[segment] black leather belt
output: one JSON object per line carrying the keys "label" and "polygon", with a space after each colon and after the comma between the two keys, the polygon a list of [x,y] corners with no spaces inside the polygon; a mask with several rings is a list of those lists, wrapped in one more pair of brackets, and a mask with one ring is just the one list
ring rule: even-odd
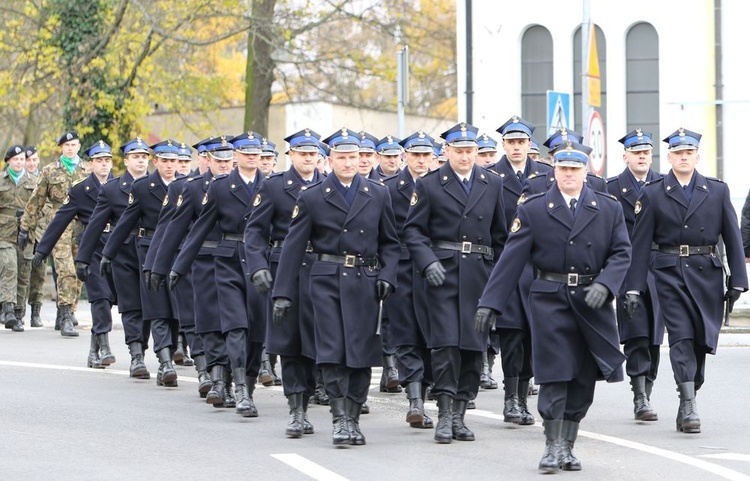
{"label": "black leather belt", "polygon": [[494,249],[485,245],[475,244],[467,242],[432,241],[432,247],[459,251],[465,254],[474,253],[480,254],[492,257],[494,257]]}
{"label": "black leather belt", "polygon": [[377,258],[365,258],[352,255],[338,256],[340,255],[317,254],[317,259],[321,261],[342,264],[346,267],[356,267],[360,266],[367,267],[375,267],[379,264]]}
{"label": "black leather belt", "polygon": [[570,287],[574,287],[582,285],[588,285],[593,283],[598,274],[583,274],[571,273],[563,274],[540,271],[537,271],[537,278],[565,284]]}
{"label": "black leather belt", "polygon": [[138,228],[137,232],[137,236],[140,238],[147,237],[153,237],[155,230],[143,228]]}
{"label": "black leather belt", "polygon": [[658,245],[660,246],[652,246],[652,250],[656,250],[661,253],[674,254],[684,257],[693,255],[716,254],[716,245],[706,246],[692,246],[688,245],[668,246]]}
{"label": "black leather belt", "polygon": [[204,240],[201,246],[203,248],[208,248],[212,249],[218,247],[219,241],[215,241],[207,240],[205,242]]}
{"label": "black leather belt", "polygon": [[244,234],[228,233],[223,233],[222,236],[222,240],[234,241],[239,242],[244,242]]}
{"label": "black leather belt", "polygon": [[109,233],[113,231],[115,226],[114,224],[108,223],[107,223],[104,228],[102,232],[105,233]]}

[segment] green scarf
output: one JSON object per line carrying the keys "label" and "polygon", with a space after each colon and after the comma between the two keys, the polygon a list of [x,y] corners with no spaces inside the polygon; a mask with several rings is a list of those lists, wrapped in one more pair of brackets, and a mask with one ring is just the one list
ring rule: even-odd
{"label": "green scarf", "polygon": [[6,169],[10,178],[14,181],[15,185],[19,185],[18,184],[23,175],[25,171],[25,169],[18,173],[17,173],[12,169],[9,167]]}
{"label": "green scarf", "polygon": [[60,159],[61,164],[65,167],[69,174],[73,174],[73,173],[77,166],[80,160],[81,159],[77,156],[71,159],[61,154]]}

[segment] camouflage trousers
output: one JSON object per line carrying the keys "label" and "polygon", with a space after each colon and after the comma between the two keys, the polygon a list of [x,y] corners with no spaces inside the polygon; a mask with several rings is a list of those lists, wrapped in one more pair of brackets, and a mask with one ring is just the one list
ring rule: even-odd
{"label": "camouflage trousers", "polygon": [[51,252],[57,275],[57,306],[73,306],[77,305],[81,292],[81,282],[77,279],[75,270],[74,261],[78,248],[73,236],[74,224],[70,224],[66,229]]}
{"label": "camouflage trousers", "polygon": [[45,280],[46,278],[47,264],[46,262],[37,268],[32,267],[29,280],[28,301],[29,305],[37,304],[41,304],[43,299],[43,289]]}
{"label": "camouflage trousers", "polygon": [[31,265],[31,260],[33,256],[31,248],[27,247],[26,251],[21,251],[15,243],[4,242],[0,242],[0,302],[13,302],[22,307],[28,292],[29,280]]}

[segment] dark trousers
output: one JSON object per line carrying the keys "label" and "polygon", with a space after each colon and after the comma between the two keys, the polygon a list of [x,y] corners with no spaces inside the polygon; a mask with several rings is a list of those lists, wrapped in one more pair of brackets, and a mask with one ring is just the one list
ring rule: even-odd
{"label": "dark trousers", "polygon": [[645,337],[631,338],[624,342],[624,353],[627,357],[626,366],[626,374],[631,377],[645,376],[648,380],[653,381],[656,379],[660,360],[660,345],[649,344],[649,339]]}
{"label": "dark trousers", "polygon": [[387,313],[384,313],[381,322],[381,338],[383,353],[384,356],[396,354],[396,347],[392,345],[391,339],[390,328],[390,323],[388,318]]}
{"label": "dark trousers", "polygon": [[457,347],[444,347],[435,349],[431,352],[434,381],[433,393],[438,396],[442,394],[448,395],[452,398],[461,401],[467,401],[475,399],[479,388],[479,382],[482,365],[482,352],[462,350]]}
{"label": "dark trousers", "polygon": [[695,389],[698,390],[702,385],[705,379],[705,365],[706,353],[705,349],[698,345],[691,339],[684,339],[671,345],[669,355],[676,383],[691,382],[695,382]]}
{"label": "dark trousers", "polygon": [[263,342],[257,342],[249,341],[247,347],[247,355],[246,374],[247,378],[252,379],[252,383],[255,384],[260,370],[260,367],[263,350]]}
{"label": "dark trousers", "polygon": [[299,393],[303,393],[308,397],[314,395],[315,383],[315,372],[316,368],[314,360],[303,356],[289,356],[281,355],[281,365],[283,376],[282,383],[284,395],[288,396]]}
{"label": "dark trousers", "polygon": [[154,319],[150,321],[151,323],[151,333],[154,340],[154,352],[158,352],[164,348],[172,348],[176,347],[176,342],[178,331],[178,322],[174,319]]}
{"label": "dark trousers", "polygon": [[533,373],[531,363],[531,338],[530,334],[519,329],[502,329],[496,329],[499,339],[501,360],[504,378],[519,378],[520,381],[527,381],[532,377]]}
{"label": "dark trousers", "polygon": [[546,420],[565,420],[579,422],[584,418],[593,401],[598,367],[590,353],[586,351],[581,371],[575,379],[565,382],[544,383],[540,386],[538,398],[538,409],[542,418]]}
{"label": "dark trousers", "polygon": [[194,328],[180,332],[184,334],[188,344],[190,348],[190,353],[192,357],[204,355],[204,350],[202,338],[196,334]]}
{"label": "dark trousers", "polygon": [[225,366],[229,364],[225,340],[223,334],[219,331],[210,331],[200,335],[202,341],[204,352],[206,356],[207,368],[210,371],[212,367],[219,365]]}
{"label": "dark trousers", "polygon": [[248,351],[248,342],[247,329],[245,328],[231,330],[225,333],[226,349],[230,364],[233,369],[242,368],[247,369]]}
{"label": "dark trousers", "polygon": [[92,317],[92,333],[96,335],[110,332],[112,329],[112,325],[111,302],[107,299],[99,299],[90,303],[90,309]]}
{"label": "dark trousers", "polygon": [[138,310],[133,310],[121,313],[121,318],[125,335],[125,343],[129,344],[133,342],[142,342],[144,351],[147,348],[150,335],[150,321],[144,321],[142,315],[142,311]]}
{"label": "dark trousers", "polygon": [[372,368],[351,368],[338,364],[320,364],[324,386],[327,393],[330,398],[346,398],[356,403],[361,404],[366,402],[372,373]]}
{"label": "dark trousers", "polygon": [[399,382],[403,387],[412,382],[419,382],[424,384],[428,384],[432,383],[433,378],[432,374],[431,355],[430,349],[419,346],[408,345],[404,346],[396,346],[395,353],[398,363]]}

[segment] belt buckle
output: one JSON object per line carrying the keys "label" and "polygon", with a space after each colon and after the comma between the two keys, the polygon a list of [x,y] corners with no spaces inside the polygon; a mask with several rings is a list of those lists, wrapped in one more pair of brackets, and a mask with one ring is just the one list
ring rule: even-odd
{"label": "belt buckle", "polygon": [[144,228],[139,228],[138,231],[138,237],[145,237],[145,233],[146,229]]}
{"label": "belt buckle", "polygon": [[352,255],[345,255],[344,258],[344,267],[351,268],[355,267],[356,265],[356,256]]}
{"label": "belt buckle", "polygon": [[111,227],[110,223],[107,223],[103,231],[103,233],[108,233],[112,230]]}
{"label": "belt buckle", "polygon": [[689,245],[680,245],[679,248],[679,256],[682,257],[687,257],[690,255],[689,252]]}
{"label": "belt buckle", "polygon": [[461,247],[461,253],[468,254],[472,253],[472,243],[470,242],[462,242]]}
{"label": "belt buckle", "polygon": [[578,285],[579,279],[579,275],[576,273],[568,273],[567,276],[567,286],[572,287],[577,287]]}

